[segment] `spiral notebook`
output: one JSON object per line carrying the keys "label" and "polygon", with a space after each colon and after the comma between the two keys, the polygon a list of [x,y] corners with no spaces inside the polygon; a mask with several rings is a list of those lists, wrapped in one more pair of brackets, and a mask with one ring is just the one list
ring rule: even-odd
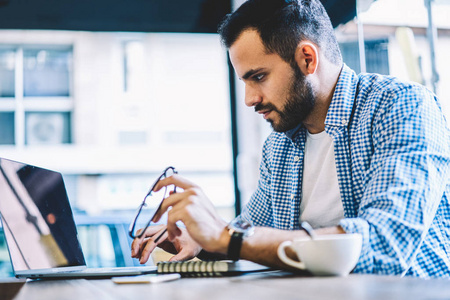
{"label": "spiral notebook", "polygon": [[212,261],[208,261],[192,260],[194,261],[176,262],[161,262],[157,263],[157,274],[178,273],[183,277],[210,277],[235,276],[255,272],[259,272],[273,270],[269,267],[265,266],[245,260],[233,261],[228,260]]}

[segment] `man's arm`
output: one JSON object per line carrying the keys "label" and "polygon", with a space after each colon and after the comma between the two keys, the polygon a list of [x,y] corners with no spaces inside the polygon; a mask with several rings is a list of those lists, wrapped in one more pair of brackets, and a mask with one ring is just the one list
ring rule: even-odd
{"label": "man's arm", "polygon": [[[279,260],[277,253],[278,246],[284,241],[288,240],[292,240],[306,236],[305,232],[301,230],[283,230],[265,227],[256,227],[253,235],[244,239],[241,251],[241,258],[253,261],[265,265],[281,268],[291,268]],[[345,233],[341,227],[336,226],[327,228],[317,229],[315,234],[343,234]],[[229,236],[227,232],[228,237],[224,236],[224,245],[228,246],[229,240]]]}
{"label": "man's arm", "polygon": [[[198,186],[179,175],[176,175],[160,180],[155,189],[156,191],[164,186],[173,184],[182,189],[184,191],[173,194],[164,200],[158,213],[154,220],[157,221],[168,210],[167,227],[168,240],[173,241],[178,237],[182,235],[182,231],[175,224],[180,221],[183,222],[190,237],[198,245],[204,250],[208,252],[226,255],[230,240],[230,236],[226,228],[227,224],[217,213],[209,200]],[[281,242],[306,236],[304,232],[299,230],[295,231],[283,230],[264,227],[256,227],[253,235],[244,239],[240,255],[241,258],[249,260],[266,265],[289,269],[278,259],[277,252],[278,246]],[[338,227],[318,229],[316,234],[344,233],[342,229]],[[142,242],[136,239],[134,242],[135,247],[139,248]]]}
{"label": "man's arm", "polygon": [[[301,230],[283,230],[266,227],[256,227],[253,235],[244,238],[240,254],[240,258],[252,261],[261,264],[277,268],[292,269],[278,258],[277,251],[279,245],[284,241],[305,237],[305,232]],[[216,251],[212,254],[216,254],[215,258],[226,259],[227,250],[230,242],[230,236],[227,229],[225,227],[215,247]],[[326,234],[346,234],[340,226],[334,226],[336,227],[323,228],[315,230],[315,233],[319,235]],[[294,252],[288,253],[289,256],[296,258]],[[289,247],[286,251],[290,251]]]}

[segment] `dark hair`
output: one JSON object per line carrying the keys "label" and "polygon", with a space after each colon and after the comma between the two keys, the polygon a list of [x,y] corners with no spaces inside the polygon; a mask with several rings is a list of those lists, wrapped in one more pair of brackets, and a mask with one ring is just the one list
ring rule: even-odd
{"label": "dark hair", "polygon": [[336,65],[342,64],[342,57],[330,19],[323,6],[319,0],[249,0],[244,3],[232,14],[228,14],[219,26],[218,32],[221,36],[222,42],[229,49],[244,30],[254,29],[259,33],[263,43],[268,53],[277,53],[284,60],[292,65],[295,64],[294,54],[299,42],[303,40],[308,40],[316,44],[323,52],[326,58]]}

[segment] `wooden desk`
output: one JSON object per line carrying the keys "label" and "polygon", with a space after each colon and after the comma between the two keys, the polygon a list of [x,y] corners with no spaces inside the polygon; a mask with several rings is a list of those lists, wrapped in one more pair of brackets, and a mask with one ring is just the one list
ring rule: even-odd
{"label": "wooden desk", "polygon": [[109,280],[86,280],[82,279],[74,280],[34,281],[25,283],[13,300],[30,300],[39,299],[46,300],[59,299],[70,300],[102,300],[119,299],[148,300],[228,300],[232,299],[261,300],[305,299],[312,300],[318,299],[347,300],[413,300],[417,299],[430,300],[450,300],[450,280],[427,280],[369,275],[351,275],[347,277],[305,277],[279,272],[273,272],[269,274],[254,274],[237,277],[221,278],[185,278],[175,281],[156,284],[126,284],[118,285]]}

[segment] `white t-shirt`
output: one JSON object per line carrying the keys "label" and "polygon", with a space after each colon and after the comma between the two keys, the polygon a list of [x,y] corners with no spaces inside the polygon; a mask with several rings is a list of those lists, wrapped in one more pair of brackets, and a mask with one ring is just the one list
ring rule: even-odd
{"label": "white t-shirt", "polygon": [[317,134],[310,134],[308,131],[305,146],[305,150],[303,174],[302,187],[302,200],[300,206],[300,223],[306,221],[314,228],[333,226],[338,225],[339,221],[344,218],[343,206],[342,204],[338,182],[334,151],[334,143],[331,137],[324,131]]}

